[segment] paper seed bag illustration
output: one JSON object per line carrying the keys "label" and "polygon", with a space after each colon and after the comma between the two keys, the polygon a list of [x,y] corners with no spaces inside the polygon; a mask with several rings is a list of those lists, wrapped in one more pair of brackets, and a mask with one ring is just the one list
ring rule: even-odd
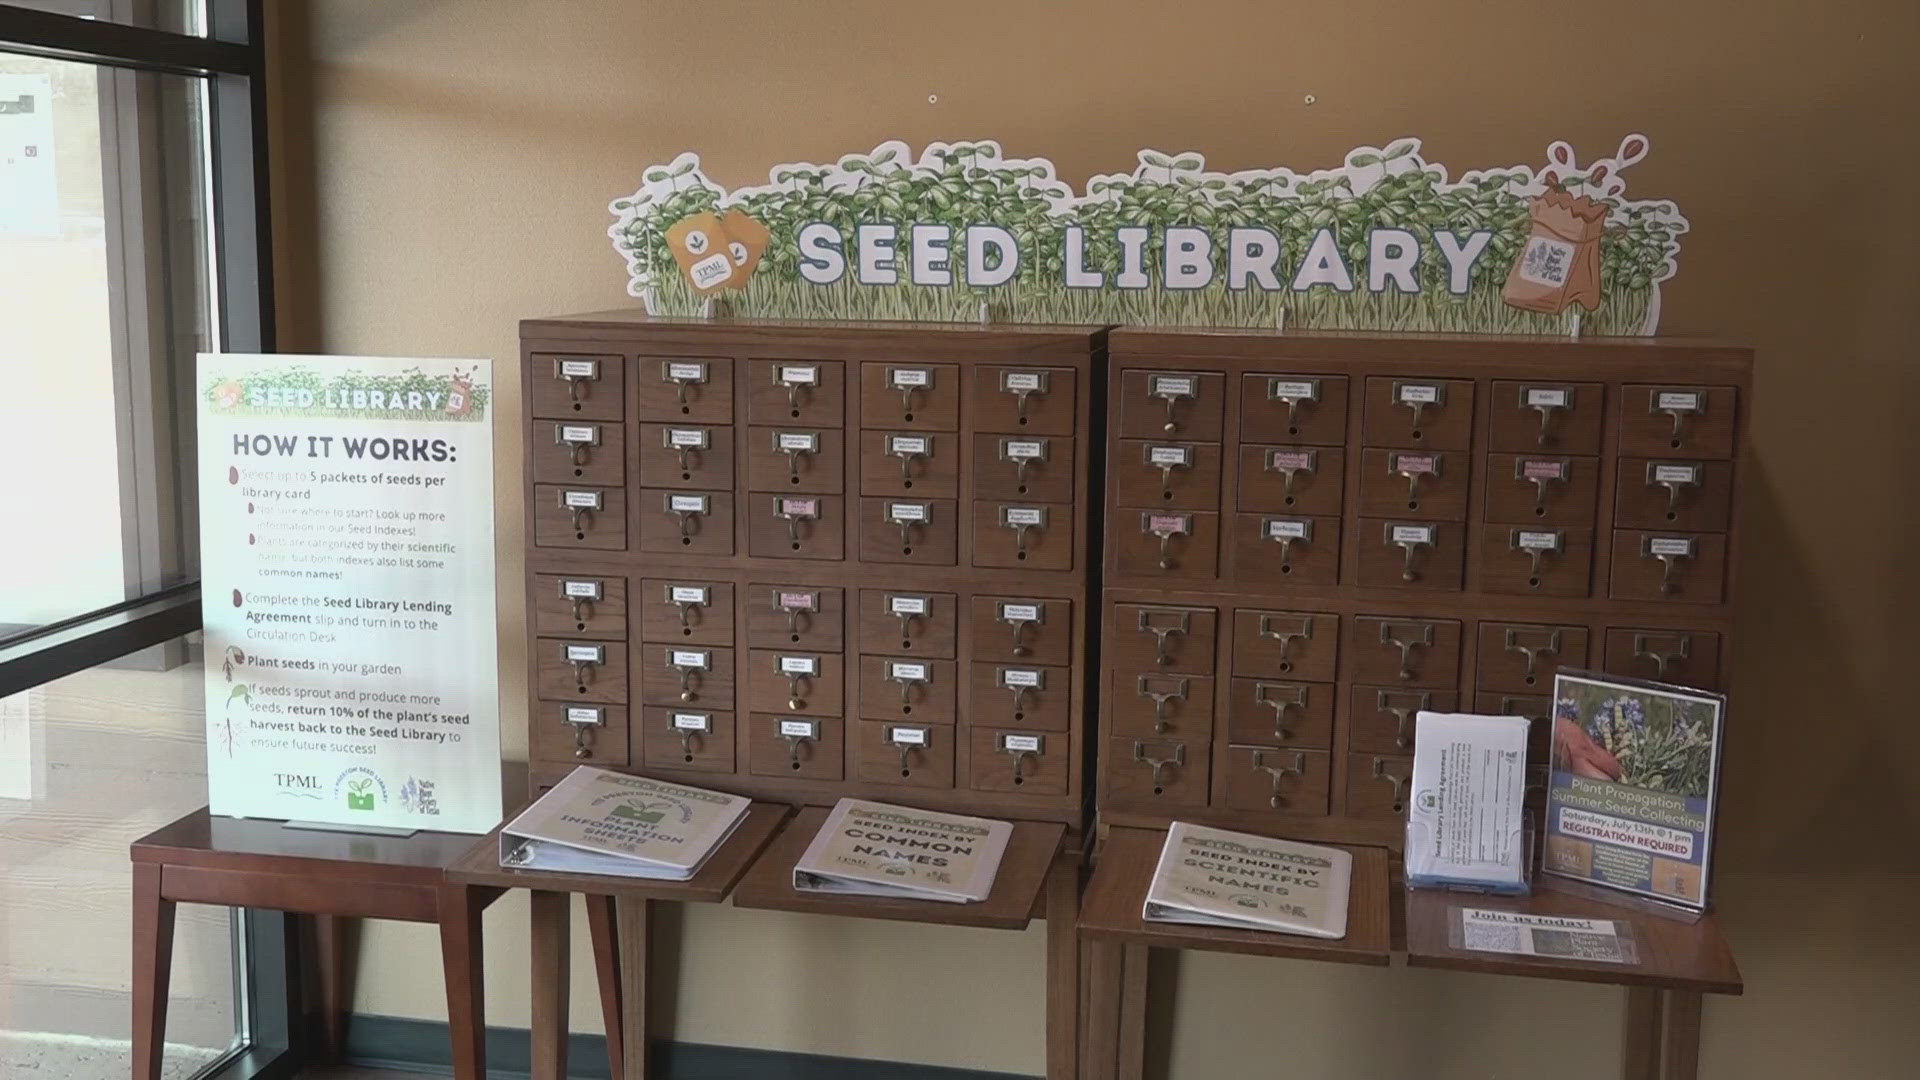
{"label": "paper seed bag illustration", "polygon": [[735,268],[727,286],[736,289],[745,289],[771,239],[770,231],[743,210],[731,208],[720,219],[720,224],[728,239],[728,249]]}
{"label": "paper seed bag illustration", "polygon": [[1557,314],[1576,301],[1590,311],[1598,308],[1602,297],[1600,242],[1608,213],[1607,205],[1555,189],[1534,198],[1529,206],[1533,227],[1506,279],[1502,298],[1511,306],[1547,314]]}
{"label": "paper seed bag illustration", "polygon": [[666,234],[667,243],[681,269],[696,292],[706,293],[727,285],[734,275],[735,266],[729,250],[728,239],[718,217],[709,212],[701,212],[684,218],[670,227]]}

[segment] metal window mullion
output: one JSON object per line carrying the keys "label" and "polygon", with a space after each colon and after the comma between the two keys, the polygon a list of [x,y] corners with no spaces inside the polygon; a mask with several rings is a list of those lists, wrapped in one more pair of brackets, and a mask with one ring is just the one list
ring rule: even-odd
{"label": "metal window mullion", "polygon": [[[256,37],[242,42],[231,38],[232,16],[210,19],[220,33],[213,37],[201,37],[102,20],[86,19],[0,3],[0,50],[23,52],[62,59],[191,75],[206,75],[218,73],[257,74],[265,67]],[[215,9],[230,0],[213,0],[209,7]]]}

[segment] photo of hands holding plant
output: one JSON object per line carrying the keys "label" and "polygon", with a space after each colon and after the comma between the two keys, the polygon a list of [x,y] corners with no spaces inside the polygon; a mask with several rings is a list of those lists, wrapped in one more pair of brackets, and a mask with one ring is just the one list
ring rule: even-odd
{"label": "photo of hands holding plant", "polygon": [[1576,775],[1689,798],[1707,798],[1711,789],[1720,704],[1713,700],[1612,683],[1562,679],[1554,703],[1553,767]]}

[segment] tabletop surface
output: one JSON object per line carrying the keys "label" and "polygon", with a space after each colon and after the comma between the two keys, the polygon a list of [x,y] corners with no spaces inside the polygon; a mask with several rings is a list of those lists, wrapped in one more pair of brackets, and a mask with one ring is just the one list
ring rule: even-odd
{"label": "tabletop surface", "polygon": [[468,852],[475,840],[474,835],[423,831],[405,837],[327,829],[291,828],[276,820],[217,817],[203,807],[135,841],[130,848],[132,861],[269,873],[305,873],[345,879],[383,880],[413,884],[440,884],[446,868]]}

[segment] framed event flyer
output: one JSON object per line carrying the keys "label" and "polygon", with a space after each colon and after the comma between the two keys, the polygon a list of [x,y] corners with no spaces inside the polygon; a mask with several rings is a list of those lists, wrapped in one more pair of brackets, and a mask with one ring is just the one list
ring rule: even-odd
{"label": "framed event flyer", "polygon": [[1698,910],[1706,907],[1725,701],[1723,696],[1662,684],[1564,670],[1556,675],[1550,780],[1547,801],[1543,872]]}

